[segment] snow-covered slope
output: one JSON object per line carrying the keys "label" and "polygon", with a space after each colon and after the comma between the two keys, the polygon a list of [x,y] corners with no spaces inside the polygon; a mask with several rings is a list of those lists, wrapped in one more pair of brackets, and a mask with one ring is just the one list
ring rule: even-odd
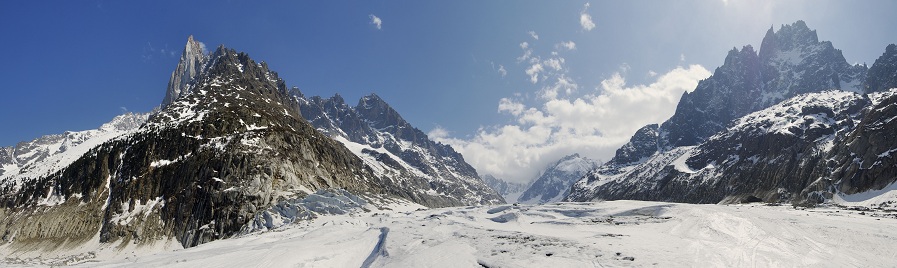
{"label": "snow-covered slope", "polygon": [[48,135],[26,142],[22,142],[12,147],[0,148],[0,187],[5,187],[10,191],[15,191],[19,189],[22,183],[41,177],[47,176],[66,167],[90,150],[103,143],[134,132],[146,121],[148,114],[128,113],[116,117],[96,129],[81,131],[68,131],[62,134]]}
{"label": "snow-covered slope", "polygon": [[[596,203],[561,203],[541,205],[510,205],[419,210],[375,210],[344,215],[325,216],[272,232],[254,234],[235,239],[216,241],[193,248],[154,254],[130,251],[75,260],[85,267],[184,267],[209,266],[345,267],[776,267],[879,267],[893,265],[892,253],[897,249],[893,239],[897,234],[897,216],[893,212],[848,210],[832,208],[796,209],[789,206],[731,206],[680,204],[635,201],[612,201]],[[9,255],[6,260],[26,264],[38,263],[41,259],[19,259]]]}
{"label": "snow-covered slope", "polygon": [[532,204],[537,203],[545,203],[558,202],[568,195],[572,185],[581,178],[588,172],[597,168],[600,163],[586,157],[582,157],[578,154],[572,154],[562,158],[548,168],[517,198],[516,202]]}
{"label": "snow-covered slope", "polygon": [[303,116],[320,131],[327,134],[342,143],[369,166],[377,176],[384,178],[406,189],[411,195],[405,197],[415,202],[433,207],[504,203],[503,198],[482,181],[474,168],[464,161],[463,157],[448,145],[435,142],[429,139],[426,134],[411,125],[379,96],[372,94],[361,98],[356,106],[349,106],[339,94],[326,99],[316,96],[307,98],[294,89]]}
{"label": "snow-covered slope", "polygon": [[897,103],[897,89],[865,95],[835,90],[801,95],[736,120],[726,129],[697,146],[683,146],[659,153],[637,164],[626,166],[601,167],[576,184],[568,200],[613,199],[637,199],[700,203],[735,202],[758,200],[770,202],[818,203],[833,199],[833,194],[850,195],[883,188],[897,180],[895,174],[897,163],[890,154],[897,151],[897,142],[891,141],[895,124],[890,121],[897,116],[897,109],[891,107]]}
{"label": "snow-covered slope", "polygon": [[810,204],[831,200],[833,193],[849,194],[882,188],[897,180],[897,172],[889,157],[878,156],[897,146],[892,140],[897,126],[890,123],[889,116],[897,112],[887,106],[894,100],[885,86],[894,84],[892,77],[897,71],[897,49],[890,45],[867,74],[865,65],[849,65],[831,42],[819,41],[815,31],[809,29],[802,20],[789,25],[784,25],[777,31],[769,30],[763,40],[759,53],[747,46],[741,50],[733,49],[711,77],[702,81],[693,92],[684,94],[673,117],[659,126],[649,125],[639,130],[628,143],[619,149],[613,159],[576,184],[568,200],[582,201],[596,199],[634,199],[708,203],[756,200]]}

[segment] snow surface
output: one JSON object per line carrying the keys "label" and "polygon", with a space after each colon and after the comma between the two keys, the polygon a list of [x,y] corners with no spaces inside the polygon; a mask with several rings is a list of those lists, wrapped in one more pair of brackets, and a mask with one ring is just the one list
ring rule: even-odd
{"label": "snow surface", "polygon": [[872,190],[860,193],[852,194],[848,195],[841,193],[834,195],[832,199],[833,203],[846,206],[878,207],[895,207],[897,202],[897,181],[879,190]]}
{"label": "snow surface", "polygon": [[[812,107],[825,107],[836,115],[842,114],[856,101],[862,99],[861,95],[851,92],[836,90],[830,90],[821,92],[801,95],[790,99],[765,109],[749,114],[734,121],[732,127],[718,135],[725,137],[737,133],[757,133],[761,134],[774,133],[786,135],[796,135],[794,129],[800,129],[802,133],[809,129],[830,127],[838,123],[824,114],[803,114],[803,108]],[[712,139],[720,137],[712,137]]]}
{"label": "snow surface", "polygon": [[[343,215],[324,216],[267,232],[256,233],[239,238],[215,241],[192,248],[160,252],[156,247],[151,251],[129,248],[118,255],[94,254],[80,261],[80,266],[97,267],[483,267],[617,267],[621,266],[684,267],[879,267],[896,264],[897,219],[894,214],[865,214],[832,208],[802,209],[781,206],[719,205],[703,205],[632,201],[610,201],[595,203],[560,203],[545,205],[509,205],[408,210],[375,210]],[[21,262],[15,265],[40,265],[36,260]]]}
{"label": "snow surface", "polygon": [[674,160],[672,164],[676,170],[680,172],[692,174],[697,172],[688,166],[686,162],[692,155],[693,151],[689,150]]}
{"label": "snow surface", "polygon": [[[18,188],[29,179],[45,176],[63,169],[78,159],[90,150],[106,142],[124,137],[136,131],[141,124],[148,118],[149,114],[141,114],[127,113],[116,117],[96,129],[73,132],[71,131],[58,135],[47,135],[25,144],[32,147],[26,153],[15,155],[14,163],[2,165],[5,171],[0,177],[0,184],[11,184],[14,190]],[[40,154],[44,157],[31,157],[36,154]]]}

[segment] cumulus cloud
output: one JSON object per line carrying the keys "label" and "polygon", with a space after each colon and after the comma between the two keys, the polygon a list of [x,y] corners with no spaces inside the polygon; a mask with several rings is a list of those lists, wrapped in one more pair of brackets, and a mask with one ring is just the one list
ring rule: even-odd
{"label": "cumulus cloud", "polygon": [[579,96],[570,95],[579,89],[579,85],[572,79],[563,74],[554,75],[541,90],[541,100],[528,106],[524,98],[502,98],[498,104],[498,112],[509,115],[514,119],[507,124],[480,128],[472,138],[466,139],[451,138],[444,129],[436,128],[429,133],[436,140],[453,146],[482,174],[490,174],[509,181],[527,182],[535,178],[547,165],[568,154],[577,153],[596,159],[609,160],[617,148],[627,141],[635,131],[646,124],[663,122],[672,115],[682,94],[695,88],[699,81],[709,76],[710,72],[698,64],[685,67],[678,67],[664,74],[657,74],[655,82],[645,85],[627,85],[624,75],[615,73],[602,81],[595,91]]}
{"label": "cumulus cloud", "polygon": [[517,58],[518,63],[526,61],[530,59],[532,55],[533,51],[528,42],[523,42],[519,45],[522,50],[523,50],[524,54]]}
{"label": "cumulus cloud", "polygon": [[369,16],[370,20],[370,24],[373,24],[379,30],[383,29],[382,28],[382,22],[381,18],[378,17],[373,14],[370,14]]}
{"label": "cumulus cloud", "polygon": [[524,111],[524,105],[507,98],[503,98],[499,100],[498,109],[498,113],[507,112],[511,114],[511,115],[518,116]]}
{"label": "cumulus cloud", "polygon": [[580,23],[583,30],[587,31],[591,31],[596,26],[592,19],[591,15],[588,13],[588,9],[591,5],[589,3],[585,3],[583,10],[580,13]]}
{"label": "cumulus cloud", "polygon": [[536,32],[532,31],[528,31],[528,33],[533,39],[538,40],[539,40],[539,36]]}
{"label": "cumulus cloud", "polygon": [[555,45],[556,48],[559,49],[563,48],[569,50],[574,50],[576,49],[576,45],[575,42],[571,41],[566,41],[568,42],[562,42]]}
{"label": "cumulus cloud", "polygon": [[531,83],[536,84],[539,80],[539,73],[543,71],[543,67],[541,63],[533,63],[529,68],[525,70],[525,72],[530,78]]}
{"label": "cumulus cloud", "polygon": [[436,125],[429,133],[428,131],[428,136],[432,139],[437,139],[435,140],[441,139],[445,139],[449,137],[449,132],[441,126],[440,125]]}
{"label": "cumulus cloud", "polygon": [[502,77],[505,77],[507,75],[507,71],[503,65],[499,65],[498,72]]}

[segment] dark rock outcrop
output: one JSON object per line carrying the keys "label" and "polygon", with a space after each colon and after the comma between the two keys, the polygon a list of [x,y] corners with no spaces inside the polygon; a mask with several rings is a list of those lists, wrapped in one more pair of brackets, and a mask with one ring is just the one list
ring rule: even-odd
{"label": "dark rock outcrop", "polygon": [[886,47],[885,53],[877,59],[869,70],[865,84],[865,92],[867,93],[883,91],[892,88],[897,88],[897,45],[891,44]]}

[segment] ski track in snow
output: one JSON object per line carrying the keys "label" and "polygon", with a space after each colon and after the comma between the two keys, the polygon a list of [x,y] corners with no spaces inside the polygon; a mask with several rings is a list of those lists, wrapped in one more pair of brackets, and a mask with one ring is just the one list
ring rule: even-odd
{"label": "ski track in snow", "polygon": [[788,206],[740,205],[704,205],[633,201],[610,201],[594,203],[562,203],[539,205],[512,205],[463,207],[407,211],[376,210],[362,213],[324,216],[271,231],[207,243],[193,248],[162,252],[129,253],[114,257],[100,257],[79,264],[86,267],[611,267],[627,266],[644,267],[876,267],[897,264],[897,219],[832,208],[796,209]]}

